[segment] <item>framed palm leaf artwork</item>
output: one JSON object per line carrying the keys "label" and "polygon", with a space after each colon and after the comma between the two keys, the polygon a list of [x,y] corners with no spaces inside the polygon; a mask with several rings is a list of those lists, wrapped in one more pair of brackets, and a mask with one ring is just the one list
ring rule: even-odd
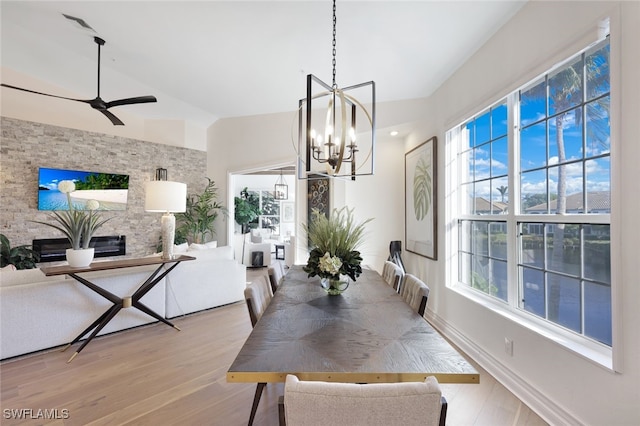
{"label": "framed palm leaf artwork", "polygon": [[437,238],[436,227],[437,223],[436,192],[437,138],[434,136],[405,154],[405,250],[436,260],[437,256]]}

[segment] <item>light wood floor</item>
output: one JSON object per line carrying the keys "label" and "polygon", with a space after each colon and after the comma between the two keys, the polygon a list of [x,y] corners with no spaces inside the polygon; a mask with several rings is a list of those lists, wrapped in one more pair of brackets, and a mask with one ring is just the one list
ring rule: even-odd
{"label": "light wood floor", "polygon": [[[70,364],[66,363],[74,348],[63,353],[53,350],[0,363],[2,425],[24,424],[85,425],[246,425],[256,385],[248,384],[226,383],[226,371],[252,329],[245,303],[241,302],[173,320],[183,331],[177,331],[163,324],[154,324],[94,339]],[[481,375],[480,385],[441,385],[450,404],[446,423],[451,426],[482,425],[546,425],[540,418],[483,370],[476,366]],[[274,426],[278,424],[277,401],[283,390],[282,384],[268,384],[262,398],[255,423],[259,426]],[[61,418],[67,409],[69,419],[49,421],[38,420],[18,421],[6,418],[10,409],[31,409],[34,417],[38,410],[57,410]]]}

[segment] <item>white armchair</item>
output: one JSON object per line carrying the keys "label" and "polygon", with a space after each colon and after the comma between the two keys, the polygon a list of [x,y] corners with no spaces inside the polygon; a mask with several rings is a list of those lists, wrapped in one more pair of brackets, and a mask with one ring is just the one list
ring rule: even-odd
{"label": "white armchair", "polygon": [[261,252],[262,254],[263,261],[261,266],[267,266],[271,264],[271,243],[265,242],[254,243],[250,241],[250,234],[236,234],[235,254],[235,258],[239,260],[244,266],[254,266],[252,260],[252,253],[257,252]]}
{"label": "white armchair", "polygon": [[[271,243],[255,243],[247,242],[245,246],[244,253],[243,264],[247,266],[267,266],[271,264]],[[253,258],[253,254],[258,252],[262,252],[262,258],[263,260],[262,265],[254,265]]]}

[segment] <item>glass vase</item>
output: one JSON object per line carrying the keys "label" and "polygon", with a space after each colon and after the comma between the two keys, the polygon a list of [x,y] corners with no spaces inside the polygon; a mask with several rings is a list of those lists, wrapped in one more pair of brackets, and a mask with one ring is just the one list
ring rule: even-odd
{"label": "glass vase", "polygon": [[339,295],[343,293],[347,289],[349,285],[349,277],[345,275],[341,275],[339,279],[321,278],[320,282],[323,289],[330,295]]}

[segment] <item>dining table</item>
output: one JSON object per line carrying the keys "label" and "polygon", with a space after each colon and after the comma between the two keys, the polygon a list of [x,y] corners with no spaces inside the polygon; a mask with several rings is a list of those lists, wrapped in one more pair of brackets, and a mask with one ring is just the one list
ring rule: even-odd
{"label": "dining table", "polygon": [[429,376],[433,376],[441,383],[479,383],[479,373],[426,319],[414,311],[392,287],[386,284],[378,272],[364,267],[362,273],[341,295],[329,295],[321,286],[319,277],[309,277],[301,265],[294,265],[289,269],[262,316],[256,324],[227,372],[227,382],[240,383],[258,383],[249,421],[252,425],[262,391],[267,383],[284,382],[289,373],[302,380],[359,383],[369,383],[423,381]]}

